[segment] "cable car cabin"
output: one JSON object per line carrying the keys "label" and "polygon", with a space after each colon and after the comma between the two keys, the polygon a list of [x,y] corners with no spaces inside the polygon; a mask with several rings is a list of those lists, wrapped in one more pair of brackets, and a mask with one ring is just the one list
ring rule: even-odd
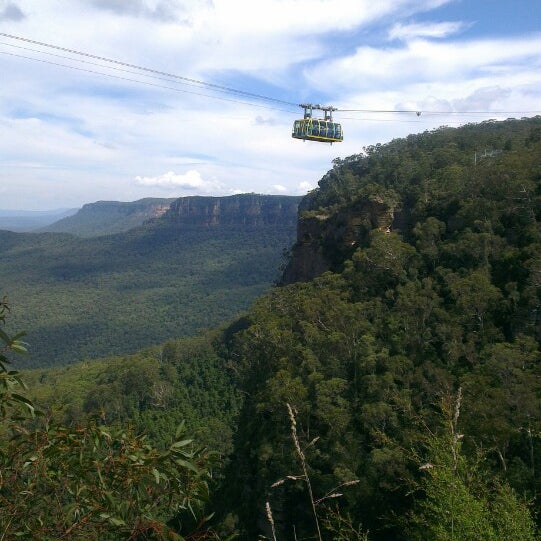
{"label": "cable car cabin", "polygon": [[[341,142],[343,139],[341,124],[333,122],[332,116],[332,112],[338,109],[331,106],[325,106],[309,104],[299,104],[304,110],[304,118],[300,120],[296,120],[293,126],[292,137],[298,139],[332,143],[335,142]],[[324,110],[324,119],[316,119],[312,117],[313,109]]]}
{"label": "cable car cabin", "polygon": [[308,117],[303,119],[295,121],[293,126],[292,137],[298,139],[332,143],[335,142],[341,142],[343,139],[343,135],[341,125],[331,120],[317,119]]}

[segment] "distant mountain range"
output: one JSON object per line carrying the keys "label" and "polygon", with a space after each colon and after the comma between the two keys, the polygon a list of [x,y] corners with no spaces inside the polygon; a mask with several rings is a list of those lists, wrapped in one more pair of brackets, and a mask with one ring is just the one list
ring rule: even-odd
{"label": "distant mountain range", "polygon": [[85,204],[81,209],[61,209],[46,211],[0,210],[0,229],[16,232],[46,232],[69,233],[82,237],[91,237],[124,232],[141,225],[147,220],[157,218],[163,215],[177,198],[145,198],[133,202],[101,201]]}
{"label": "distant mountain range", "polygon": [[47,226],[64,218],[72,215],[76,213],[78,209],[59,209],[43,211],[11,210],[0,209],[0,229],[18,232],[26,232],[38,229]]}

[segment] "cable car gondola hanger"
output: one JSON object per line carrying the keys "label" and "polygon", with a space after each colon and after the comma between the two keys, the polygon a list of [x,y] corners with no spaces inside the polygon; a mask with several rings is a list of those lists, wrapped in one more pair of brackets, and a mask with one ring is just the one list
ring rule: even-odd
{"label": "cable car gondola hanger", "polygon": [[[344,139],[341,125],[333,121],[332,112],[338,110],[335,107],[310,104],[299,104],[304,110],[304,118],[294,121],[292,133],[292,137],[298,139],[329,143],[340,142]],[[324,118],[313,118],[313,109],[324,111]]]}

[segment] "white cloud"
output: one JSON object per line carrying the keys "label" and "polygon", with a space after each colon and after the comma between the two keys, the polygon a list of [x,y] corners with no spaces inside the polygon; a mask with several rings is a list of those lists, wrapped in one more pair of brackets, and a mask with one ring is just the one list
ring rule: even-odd
{"label": "white cloud", "polygon": [[441,23],[419,23],[405,24],[397,23],[389,31],[388,36],[391,40],[396,39],[406,41],[416,38],[445,38],[462,30],[467,26],[462,22],[443,22]]}
{"label": "white cloud", "polygon": [[278,122],[276,118],[267,118],[260,115],[257,115],[254,121],[254,125],[257,126],[274,126],[278,124]]}
{"label": "white cloud", "polygon": [[175,0],[160,0],[156,1],[140,0],[90,0],[90,4],[100,9],[108,10],[122,16],[124,15],[154,19],[160,21],[179,21],[179,15],[183,10],[181,4]]}
{"label": "white cloud", "polygon": [[[189,76],[209,76],[210,72],[221,73],[225,70],[249,70],[263,78],[267,77],[275,81],[288,69],[303,61],[314,60],[329,53],[323,38],[330,34],[339,36],[343,31],[352,31],[384,18],[401,13],[415,13],[452,0],[383,0],[376,2],[369,0],[217,0],[210,1],[188,0],[183,2],[171,0],[80,0],[64,4],[62,18],[55,16],[55,8],[40,0],[26,0],[45,23],[33,26],[32,35],[45,41],[52,35],[58,36],[66,48],[75,43],[92,51],[97,49],[116,58],[119,51],[138,63],[144,58],[146,65],[179,66],[176,71]],[[78,23],[83,18],[94,22],[85,26]],[[149,18],[154,26],[149,26]]]}
{"label": "white cloud", "polygon": [[316,187],[315,184],[307,181],[302,181],[304,182],[299,183],[298,187],[297,192],[303,194],[314,189]]}
{"label": "white cloud", "polygon": [[[405,10],[411,10],[412,6],[419,11],[435,2],[427,0],[384,0],[377,2],[369,0],[258,0],[214,0],[211,9],[198,10],[194,12],[196,23],[201,25],[203,16],[211,28],[218,26],[220,34],[229,37],[240,34],[245,36],[254,35],[278,35],[283,38],[291,35],[302,36],[325,33],[330,31],[347,30],[372,22],[387,15]],[[444,0],[441,4],[450,0]]]}
{"label": "white cloud", "polygon": [[[462,22],[417,23],[415,17],[443,4],[457,4],[457,18],[462,16],[458,0],[171,0],[74,0],[70,1],[0,0],[0,15],[4,6],[18,6],[24,18],[17,21],[16,33],[12,21],[0,19],[0,30],[114,59],[294,102],[323,100],[341,108],[437,110],[535,110],[541,101],[541,34],[514,34],[508,37],[498,30],[499,39],[464,39]],[[332,165],[332,159],[358,153],[365,146],[447,123],[449,118],[424,114],[418,118],[336,112],[345,132],[345,142],[333,146],[291,139],[291,124],[301,109],[281,104],[259,103],[262,108],[246,106],[242,95],[220,94],[226,101],[106,77],[0,54],[0,71],[9,75],[2,79],[0,109],[0,154],[5,172],[1,205],[5,207],[26,196],[36,208],[74,206],[99,199],[134,200],[159,189],[161,195],[223,194],[273,189],[280,193],[306,193]],[[65,59],[0,45],[0,50],[64,64]],[[111,70],[115,74],[173,88],[177,84]],[[208,90],[178,85],[178,89],[208,94]],[[95,66],[77,64],[81,67],[101,71]],[[471,120],[450,116],[451,121]],[[388,37],[396,41],[377,44]],[[382,30],[394,24],[388,35]],[[475,36],[475,25],[467,36]]]}
{"label": "white cloud", "polygon": [[173,188],[188,192],[201,194],[202,193],[206,194],[215,192],[223,189],[220,184],[213,180],[204,180],[201,175],[197,170],[190,170],[183,174],[177,174],[172,171],[166,173],[155,177],[146,177],[138,176],[134,178],[137,185],[146,187]]}
{"label": "white cloud", "polygon": [[3,8],[0,5],[0,21],[8,21],[15,22],[22,21],[25,17],[25,15],[18,5],[12,2],[8,2]]}
{"label": "white cloud", "polygon": [[[461,94],[486,86],[489,76],[493,86],[517,85],[521,81],[539,82],[540,78],[541,60],[541,34],[512,39],[474,40],[444,43],[418,39],[401,46],[389,48],[359,47],[354,54],[306,70],[306,75],[313,85],[323,91],[344,89],[351,96],[343,95],[343,99],[350,100],[355,104],[363,103],[361,96],[374,91],[381,96],[380,108],[389,109],[392,104],[382,101],[387,98],[384,89],[404,89],[409,85],[433,83],[446,83],[455,90],[457,85],[462,86]],[[440,95],[440,99],[449,99],[453,94],[445,93]],[[426,95],[426,91],[416,99],[421,99]],[[366,109],[373,108],[364,101]]]}

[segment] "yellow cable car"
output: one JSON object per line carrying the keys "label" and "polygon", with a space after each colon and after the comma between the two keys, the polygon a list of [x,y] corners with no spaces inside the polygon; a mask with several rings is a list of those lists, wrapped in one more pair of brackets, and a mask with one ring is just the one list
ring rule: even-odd
{"label": "yellow cable car", "polygon": [[[333,122],[332,113],[337,108],[329,107],[323,107],[319,105],[305,104],[299,106],[304,108],[304,119],[295,120],[293,126],[292,137],[298,139],[330,143],[343,141],[343,136],[342,128],[339,123]],[[323,110],[325,114],[323,119],[319,118],[313,118],[313,109]]]}

